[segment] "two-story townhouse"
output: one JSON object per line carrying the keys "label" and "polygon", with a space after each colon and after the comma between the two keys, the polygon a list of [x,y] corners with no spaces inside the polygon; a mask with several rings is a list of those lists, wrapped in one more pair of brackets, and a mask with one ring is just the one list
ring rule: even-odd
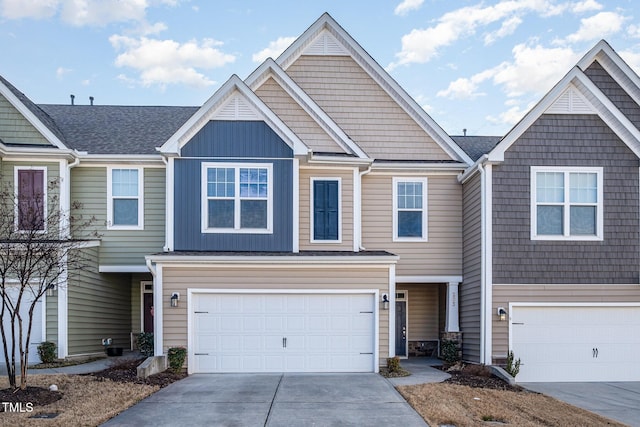
{"label": "two-story townhouse", "polygon": [[640,379],[635,357],[640,348],[640,210],[639,206],[640,104],[640,79],[608,44],[602,40],[494,147],[490,140],[485,154],[477,153],[477,162],[462,175],[464,208],[464,282],[460,294],[460,321],[464,336],[464,356],[467,360],[487,364],[502,363],[510,350],[522,361],[519,381],[627,381]]}

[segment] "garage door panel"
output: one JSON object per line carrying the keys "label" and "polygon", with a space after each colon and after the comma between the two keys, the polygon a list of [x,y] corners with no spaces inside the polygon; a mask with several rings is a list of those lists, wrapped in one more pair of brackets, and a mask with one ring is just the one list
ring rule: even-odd
{"label": "garage door panel", "polygon": [[[193,312],[194,372],[360,372],[373,370],[374,318],[373,313],[361,314],[360,310],[371,311],[374,305],[372,294],[237,294],[194,294],[194,306],[197,310],[213,312],[215,307],[222,309],[215,316]],[[229,311],[230,307],[239,308],[239,311]]]}

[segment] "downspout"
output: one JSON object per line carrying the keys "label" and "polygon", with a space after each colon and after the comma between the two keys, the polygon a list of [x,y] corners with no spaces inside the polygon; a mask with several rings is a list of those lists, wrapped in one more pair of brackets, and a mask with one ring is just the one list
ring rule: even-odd
{"label": "downspout", "polygon": [[363,176],[371,172],[372,168],[372,164],[370,164],[367,169],[359,173],[358,182],[358,195],[357,200],[358,204],[357,209],[354,210],[357,212],[357,223],[355,224],[357,232],[358,251],[363,251],[367,249],[363,246],[362,229],[362,180]]}
{"label": "downspout", "polygon": [[158,266],[152,262],[150,258],[146,256],[146,265],[153,277],[153,302],[154,314],[153,318],[154,334],[154,356],[163,356],[163,330],[162,326],[163,322],[163,309],[162,298],[163,294],[162,273],[162,266]]}
{"label": "downspout", "polygon": [[486,284],[485,266],[486,258],[486,232],[485,228],[486,208],[485,185],[485,172],[483,166],[483,161],[477,164],[477,169],[480,174],[480,183],[481,187],[480,191],[481,199],[481,256],[480,293],[481,291],[480,312],[480,363],[485,365],[486,332],[485,326],[486,320],[485,312],[486,298],[486,292],[485,288]]}

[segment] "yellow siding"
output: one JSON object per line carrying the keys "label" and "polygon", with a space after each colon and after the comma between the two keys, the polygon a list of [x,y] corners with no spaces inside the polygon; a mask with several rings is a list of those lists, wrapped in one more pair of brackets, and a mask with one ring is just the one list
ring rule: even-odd
{"label": "yellow siding", "polygon": [[286,71],[291,77],[370,157],[378,159],[408,159],[451,160],[450,156],[365,72],[350,56],[304,56],[297,59]]}
{"label": "yellow siding", "polygon": [[[311,168],[301,168],[299,176],[300,199],[299,222],[300,250],[353,250],[353,170],[326,170]],[[310,197],[311,193],[310,186],[312,177],[337,177],[341,178],[342,221],[342,243],[338,244],[315,243],[311,243],[310,216],[312,211]]]}
{"label": "yellow siding", "polygon": [[408,341],[427,341],[439,339],[439,309],[438,284],[396,284],[397,291],[407,290],[408,319],[407,326],[407,337]]}
{"label": "yellow siding", "polygon": [[4,143],[36,145],[51,145],[29,121],[4,97],[0,95],[0,138]]}
{"label": "yellow siding", "polygon": [[331,138],[327,134],[284,90],[273,78],[269,78],[266,82],[261,85],[255,92],[270,109],[278,115],[281,120],[310,148],[315,152],[345,153],[345,151]]}
{"label": "yellow siding", "polygon": [[393,176],[389,174],[371,173],[363,177],[362,188],[363,195],[362,204],[362,224],[363,246],[368,250],[385,250],[400,256],[396,271],[397,275],[462,275],[462,203],[461,188],[455,175],[425,175],[428,179],[427,187],[428,197],[428,242],[393,242]]}
{"label": "yellow siding", "polygon": [[[298,265],[298,268],[286,267],[278,268],[261,266],[236,268],[183,268],[167,267],[163,268],[163,296],[164,352],[170,347],[187,345],[187,305],[186,297],[188,288],[217,289],[370,289],[379,289],[381,293],[389,291],[389,274],[387,266],[382,267],[376,266],[345,267],[335,266],[328,268]],[[380,364],[385,365],[389,352],[389,311],[379,310],[379,350]],[[169,299],[172,293],[178,291],[181,296],[181,305],[177,308],[169,308]]]}
{"label": "yellow siding", "polygon": [[[565,285],[493,285],[493,300],[492,313],[496,313],[497,307],[502,306],[508,309],[510,302],[533,302],[548,303],[552,302],[593,303],[628,302],[640,302],[640,291],[637,285],[605,285],[601,286],[595,285],[569,286]],[[493,357],[505,358],[508,352],[508,321],[502,322],[498,320],[496,316],[492,316],[493,340]]]}

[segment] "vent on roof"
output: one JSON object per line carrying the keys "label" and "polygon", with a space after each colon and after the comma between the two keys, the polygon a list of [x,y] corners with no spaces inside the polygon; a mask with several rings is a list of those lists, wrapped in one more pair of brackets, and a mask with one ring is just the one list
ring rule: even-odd
{"label": "vent on roof", "polygon": [[260,120],[260,118],[245,98],[236,93],[231,96],[215,114],[213,117],[214,120]]}
{"label": "vent on roof", "polygon": [[89,98],[90,101],[90,105],[93,106],[94,104],[94,98],[95,97],[91,96]]}
{"label": "vent on roof", "polygon": [[71,94],[70,97],[71,101],[71,105],[75,105],[74,104],[75,95]]}
{"label": "vent on roof", "polygon": [[323,55],[344,56],[348,56],[349,54],[338,40],[326,30],[323,30],[316,38],[305,50],[303,54],[306,55]]}
{"label": "vent on roof", "polygon": [[544,113],[559,114],[593,114],[594,110],[588,102],[575,86],[571,86],[561,94],[549,108]]}

